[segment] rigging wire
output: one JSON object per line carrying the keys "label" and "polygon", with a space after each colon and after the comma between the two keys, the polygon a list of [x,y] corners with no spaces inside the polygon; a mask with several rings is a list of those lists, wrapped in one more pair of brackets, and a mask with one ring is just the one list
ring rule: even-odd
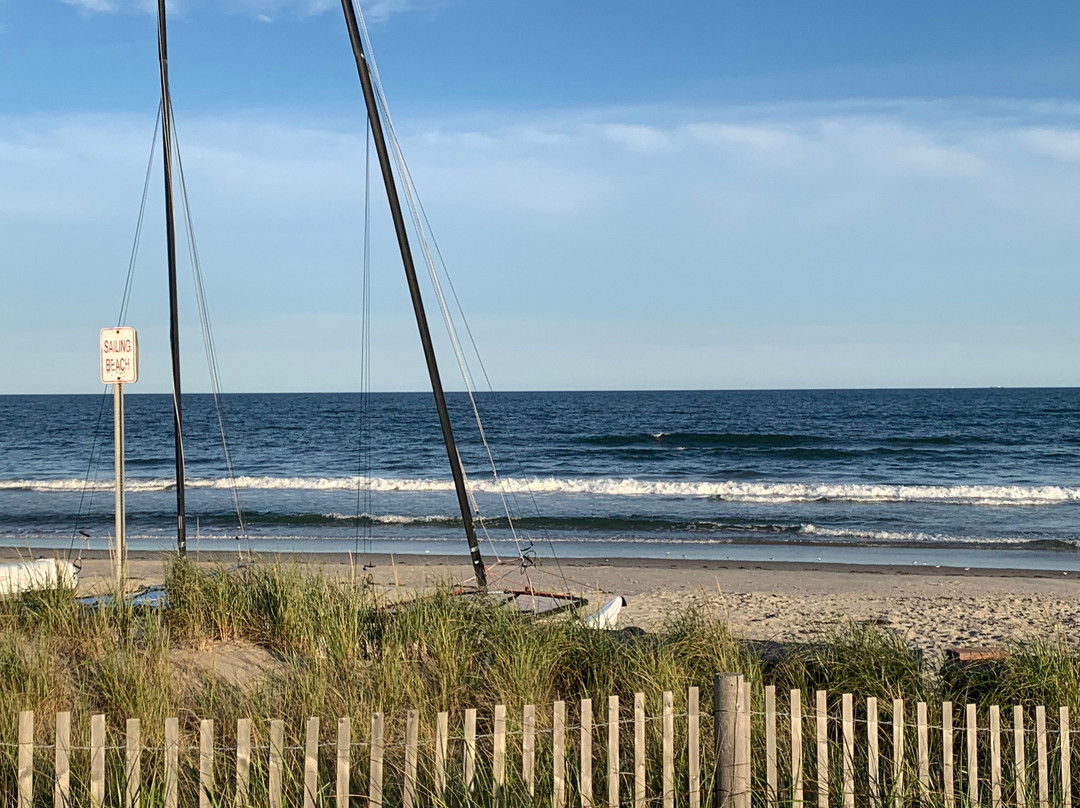
{"label": "rigging wire", "polygon": [[[366,46],[378,103],[385,120],[387,130],[415,228],[418,234],[454,352],[462,375],[484,447],[508,518],[510,530],[524,567],[531,562],[531,542],[523,549],[507,501],[507,492],[499,475],[487,438],[473,390],[475,386],[473,377],[456,332],[454,321],[445,297],[428,240],[430,224],[419,200],[394,128],[362,11],[356,10]],[[446,270],[446,266],[436,242],[435,251],[446,275],[460,317],[465,326],[472,348],[479,362],[487,388],[491,389],[490,381],[456,292]],[[525,478],[525,485],[534,508],[539,516],[539,510],[535,495]],[[560,574],[565,577],[550,538],[546,537]],[[516,503],[516,497],[512,489],[508,496]]]}
{"label": "rigging wire", "polygon": [[248,538],[246,525],[227,436],[225,411],[221,396],[221,382],[215,342],[196,239],[186,183],[186,179],[170,103],[168,121],[175,148],[180,197],[197,304],[211,388],[232,499],[238,522],[237,542]]}
{"label": "rigging wire", "polygon": [[370,346],[371,324],[370,263],[370,157],[371,135],[369,120],[365,132],[365,187],[362,300],[360,398],[360,417],[356,513],[356,534],[354,542],[354,553],[358,553],[361,533],[361,519],[365,520],[364,531],[365,553],[370,553],[372,529],[371,452],[371,367]]}
{"label": "rigging wire", "polygon": [[[159,100],[155,122],[135,232],[133,239],[117,325],[123,325],[126,321],[135,269],[145,216],[146,207],[161,119],[161,104]],[[83,535],[83,546],[80,550],[80,555],[88,543],[89,535],[81,528],[85,504],[87,516],[92,509],[96,486],[90,483],[92,475],[96,484],[95,461],[99,447],[101,432],[101,425],[108,395],[108,385],[106,385],[102,395],[93,435],[87,469],[80,494],[80,498],[67,556],[70,560],[78,535]],[[89,502],[86,498],[89,490]]]}
{"label": "rigging wire", "polygon": [[[457,335],[452,316],[447,305],[421,216],[418,197],[393,124],[362,12],[358,16],[365,40],[378,104],[386,123],[386,129],[415,229],[418,234],[430,277],[434,286],[445,326],[463,379],[480,435],[495,480],[500,483],[499,490],[512,535],[520,553],[520,544],[482,421],[474,394],[474,384],[471,371]],[[475,498],[470,490],[474,511],[479,512]]]}

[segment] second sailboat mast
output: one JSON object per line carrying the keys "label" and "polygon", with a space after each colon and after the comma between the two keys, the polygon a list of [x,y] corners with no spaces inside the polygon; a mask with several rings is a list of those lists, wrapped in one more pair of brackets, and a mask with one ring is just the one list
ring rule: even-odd
{"label": "second sailboat mast", "polygon": [[486,573],[475,531],[462,468],[454,437],[410,247],[368,66],[364,53],[356,15],[351,0],[341,0],[346,20],[382,174],[426,361],[429,376],[438,411],[442,431],[470,553],[475,578],[478,588],[487,589]]}

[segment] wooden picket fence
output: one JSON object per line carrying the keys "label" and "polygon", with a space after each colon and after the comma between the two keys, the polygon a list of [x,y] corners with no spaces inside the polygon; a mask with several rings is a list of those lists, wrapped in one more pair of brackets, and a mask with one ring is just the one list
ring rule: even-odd
{"label": "wooden picket fence", "polygon": [[700,710],[698,687],[681,694],[663,692],[657,713],[648,714],[645,693],[635,693],[629,711],[616,695],[607,698],[606,720],[595,720],[591,698],[573,704],[573,723],[564,700],[542,708],[527,704],[510,715],[503,704],[484,715],[472,708],[455,717],[441,711],[428,726],[414,710],[390,727],[384,713],[374,713],[363,739],[356,739],[350,718],[338,719],[332,735],[317,717],[307,719],[294,743],[287,722],[238,720],[226,743],[214,720],[189,721],[184,735],[179,718],[165,719],[161,744],[144,745],[140,719],[128,719],[122,729],[123,743],[108,744],[105,715],[91,716],[87,745],[73,745],[71,713],[58,713],[51,745],[36,745],[34,713],[19,713],[17,743],[3,745],[14,767],[6,777],[16,792],[0,800],[2,805],[106,808],[261,806],[400,808],[542,805],[546,808],[815,808],[976,808],[1073,808],[1070,709],[1061,706],[1049,727],[1046,708],[1015,706],[1006,714],[993,705],[981,716],[975,706],[914,704],[914,724],[903,698],[885,702],[817,691],[810,700],[794,689],[780,705],[773,686],[753,692],[740,675],[717,676],[711,709]]}

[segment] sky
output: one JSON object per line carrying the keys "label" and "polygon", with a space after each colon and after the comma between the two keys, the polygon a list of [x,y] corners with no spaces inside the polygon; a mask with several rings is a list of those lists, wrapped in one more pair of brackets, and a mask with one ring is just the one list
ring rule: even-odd
{"label": "sky", "polygon": [[[441,254],[494,388],[507,390],[1034,386],[1080,386],[1080,6],[1073,2],[849,2],[569,0],[378,0],[362,4],[397,133]],[[360,387],[365,148],[364,106],[339,3],[328,0],[170,0],[169,66],[177,130],[224,388],[227,392],[356,390]],[[0,381],[0,393],[98,393],[98,330],[117,323],[155,124],[159,92],[155,20],[147,0],[0,0]],[[371,379],[377,390],[427,390],[424,364],[378,176],[371,193]],[[126,324],[138,328],[142,355],[137,392],[166,392],[169,386],[166,273],[159,149],[154,164]],[[180,266],[185,391],[207,391],[209,383],[188,264]],[[447,387],[459,389],[445,339],[438,335]]]}

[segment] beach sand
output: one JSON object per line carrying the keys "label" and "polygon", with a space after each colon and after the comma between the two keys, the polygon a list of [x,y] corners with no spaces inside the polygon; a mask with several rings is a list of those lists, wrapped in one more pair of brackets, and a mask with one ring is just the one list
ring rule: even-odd
{"label": "beach sand", "polygon": [[[931,659],[938,659],[947,647],[991,646],[1034,639],[1075,639],[1080,629],[1080,575],[1052,572],[914,567],[880,567],[772,562],[762,563],[645,560],[617,558],[548,560],[525,576],[514,565],[496,565],[488,572],[492,587],[519,587],[530,583],[539,590],[570,592],[587,596],[592,604],[602,604],[619,594],[629,601],[620,617],[620,626],[659,627],[667,617],[693,607],[729,624],[735,634],[747,639],[795,642],[815,640],[823,629],[848,621],[872,621],[907,638]],[[427,556],[358,556],[355,564],[346,555],[314,554],[281,556],[272,561],[318,565],[329,576],[367,578],[387,600],[408,597],[439,583],[465,583],[471,580],[469,561],[463,557]],[[103,591],[111,585],[112,567],[107,555],[94,552],[83,557],[79,588],[86,592]],[[159,553],[133,553],[129,562],[129,585],[133,586],[162,582],[167,559]],[[236,563],[235,555],[202,553],[199,562],[226,565]]]}

